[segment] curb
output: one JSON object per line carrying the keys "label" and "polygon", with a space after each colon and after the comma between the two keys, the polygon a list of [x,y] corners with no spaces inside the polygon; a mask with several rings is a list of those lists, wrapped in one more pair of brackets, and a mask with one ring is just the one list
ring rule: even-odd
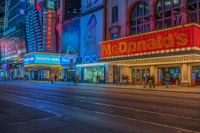
{"label": "curb", "polygon": [[[144,88],[133,88],[122,86],[107,86],[101,85],[103,86],[93,85],[87,85],[81,84],[81,85],[93,87],[100,87],[107,88],[105,87],[112,88],[120,89],[129,90],[134,90],[149,91],[153,91],[166,92],[181,93],[185,93],[196,94],[200,94],[200,90],[199,92],[189,91],[181,91],[173,90],[159,89],[154,89],[148,88],[150,89]],[[76,86],[77,85],[78,87],[78,84],[74,84],[76,85],[70,85],[72,86]]]}
{"label": "curb", "polygon": [[[122,86],[124,85],[118,86],[114,85],[98,84],[99,85],[94,84],[74,83],[68,84],[68,83],[66,84],[62,82],[58,82],[53,85],[64,86],[83,86],[94,87],[113,88],[117,89],[132,90],[148,91],[153,91],[166,92],[181,93],[196,94],[200,94],[200,91],[187,91],[169,90],[163,89],[158,87],[159,89],[144,88],[140,87],[141,88],[135,87],[134,89],[134,86]],[[48,84],[51,82],[43,81],[29,81],[31,80],[25,82],[32,83],[43,83]],[[21,82],[23,81],[15,80],[11,80],[17,82]],[[196,88],[198,89],[200,90],[200,88]],[[189,87],[188,88],[189,90]]]}

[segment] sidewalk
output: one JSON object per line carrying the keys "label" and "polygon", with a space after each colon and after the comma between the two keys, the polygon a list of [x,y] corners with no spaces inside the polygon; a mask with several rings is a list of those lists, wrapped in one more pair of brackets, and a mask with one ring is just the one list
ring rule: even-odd
{"label": "sidewalk", "polygon": [[[98,87],[111,88],[124,89],[141,90],[153,91],[170,92],[187,93],[189,93],[200,94],[200,86],[198,87],[190,87],[174,86],[176,85],[172,86],[169,86],[169,88],[167,88],[164,86],[157,86],[154,88],[149,88],[147,85],[145,89],[143,85],[123,85],[107,84],[100,84],[84,83],[69,83],[71,84],[62,82],[56,82],[55,85],[67,86],[71,85],[69,86],[83,86]],[[48,83],[49,85],[49,82],[45,81],[29,81],[27,82],[31,82]]]}
{"label": "sidewalk", "polygon": [[79,83],[75,85],[87,86],[98,87],[96,86],[101,87],[116,88],[122,89],[126,89],[141,90],[154,91],[169,92],[187,93],[189,93],[200,94],[200,87],[189,87],[173,86],[169,86],[169,88],[167,88],[163,86],[157,86],[154,88],[149,88],[147,85],[145,89],[143,85],[121,85],[105,84],[97,84],[99,85],[93,84]]}

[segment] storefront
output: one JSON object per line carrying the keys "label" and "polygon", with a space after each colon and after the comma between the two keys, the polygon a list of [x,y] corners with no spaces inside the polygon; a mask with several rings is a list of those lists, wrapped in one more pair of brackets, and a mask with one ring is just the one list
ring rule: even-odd
{"label": "storefront", "polygon": [[81,75],[81,82],[86,83],[97,83],[98,80],[98,83],[105,83],[105,69],[106,69],[104,65],[104,64],[99,63],[95,63],[93,64],[86,64],[78,65],[76,66],[80,69],[76,69],[80,71]]}
{"label": "storefront", "polygon": [[11,61],[8,61],[4,64],[2,64],[2,67],[0,71],[0,75],[1,79],[10,80],[21,80],[23,76],[24,70],[23,63],[20,61],[15,60]]}
{"label": "storefront", "polygon": [[[152,32],[136,35],[131,36],[108,41],[101,42],[101,52],[102,52],[100,60],[101,62],[109,65],[110,66],[119,66],[118,79],[120,79],[120,82],[123,82],[124,75],[127,76],[130,84],[144,84],[145,79],[149,76],[153,76],[155,80],[155,84],[159,85],[163,85],[166,83],[166,79],[169,80],[169,85],[195,86],[200,85],[200,36],[200,26],[196,24],[187,24],[189,25],[180,26]],[[109,78],[112,79],[112,84],[116,78],[114,74],[114,68],[112,77]],[[106,75],[110,75],[108,72]],[[108,79],[110,83],[111,80]]]}
{"label": "storefront", "polygon": [[24,61],[23,61],[25,68],[25,74],[24,78],[26,79],[35,80],[48,80],[55,77],[58,79],[56,80],[63,80],[63,75],[64,77],[63,71],[65,71],[64,68],[65,67],[70,65],[70,60],[72,60],[74,59],[70,56],[63,56],[58,54],[48,53],[42,53],[36,52],[38,53],[34,53],[26,54],[24,57]]}
{"label": "storefront", "polygon": [[79,82],[79,74],[76,70],[77,58],[77,56],[73,55],[69,56],[63,56],[62,55],[61,64],[63,67],[62,75],[63,79],[63,80],[75,82]]}
{"label": "storefront", "polygon": [[132,70],[132,83],[135,84],[143,84],[148,77],[149,75],[150,77],[150,68],[148,67],[133,67]]}

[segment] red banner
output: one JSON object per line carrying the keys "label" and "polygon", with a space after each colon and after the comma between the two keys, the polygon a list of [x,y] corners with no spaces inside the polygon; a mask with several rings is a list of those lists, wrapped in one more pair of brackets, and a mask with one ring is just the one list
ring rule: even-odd
{"label": "red banner", "polygon": [[198,25],[188,25],[184,26],[181,26],[173,28],[167,29],[161,31],[157,31],[143,34],[139,35],[129,36],[131,37],[121,38],[116,40],[106,41],[101,43],[101,58],[125,55],[136,54],[142,53],[155,52],[164,50],[177,49],[182,48],[193,47],[194,46],[199,47],[200,45],[198,40],[200,40],[200,29]]}

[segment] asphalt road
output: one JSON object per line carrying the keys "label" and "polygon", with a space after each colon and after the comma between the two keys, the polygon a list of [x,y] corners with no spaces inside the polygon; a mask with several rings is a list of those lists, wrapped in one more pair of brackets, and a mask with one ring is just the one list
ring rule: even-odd
{"label": "asphalt road", "polygon": [[200,94],[155,91],[147,90],[141,90],[99,87],[80,86],[54,85],[43,83],[37,83],[9,81],[0,81],[0,133],[177,133],[184,132],[200,133]]}

